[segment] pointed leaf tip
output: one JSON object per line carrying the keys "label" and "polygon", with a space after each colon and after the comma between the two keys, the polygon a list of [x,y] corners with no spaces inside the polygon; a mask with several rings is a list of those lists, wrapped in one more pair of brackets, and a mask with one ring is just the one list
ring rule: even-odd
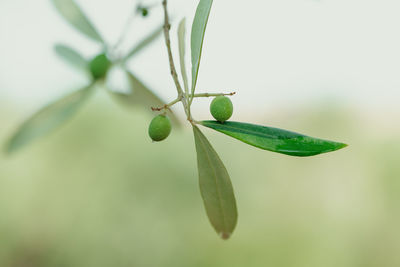
{"label": "pointed leaf tip", "polygon": [[79,53],[77,51],[66,45],[60,44],[56,44],[54,48],[57,55],[68,63],[72,66],[77,68],[86,72],[88,72],[88,61]]}
{"label": "pointed leaf tip", "polygon": [[46,135],[62,125],[76,113],[88,97],[94,85],[91,85],[80,90],[76,91],[41,109],[23,123],[6,144],[4,149],[6,154],[11,154],[29,144],[37,139]]}
{"label": "pointed leaf tip", "polygon": [[191,93],[194,94],[197,82],[198,75],[203,45],[205,33],[208,21],[209,16],[213,2],[213,0],[200,0],[199,4],[198,4],[194,20],[192,25],[191,38],[191,48],[192,70],[192,78]]}
{"label": "pointed leaf tip", "polygon": [[193,126],[197,156],[200,190],[208,217],[210,222],[220,237],[224,239],[228,239],[236,227],[238,217],[235,197],[232,184],[228,173],[223,163],[217,153],[197,126]]}
{"label": "pointed leaf tip", "polygon": [[90,38],[101,43],[104,43],[103,39],[93,25],[88,19],[76,3],[72,0],[52,0],[54,5],[62,17],[72,25],[76,29]]}
{"label": "pointed leaf tip", "polygon": [[230,238],[231,234],[230,233],[222,232],[219,234],[222,239],[224,240],[228,240]]}
{"label": "pointed leaf tip", "polygon": [[245,123],[228,121],[222,123],[215,121],[202,121],[200,125],[213,129],[253,146],[266,150],[292,156],[306,157],[334,151],[347,147],[347,144],[315,138],[289,131],[276,128]]}

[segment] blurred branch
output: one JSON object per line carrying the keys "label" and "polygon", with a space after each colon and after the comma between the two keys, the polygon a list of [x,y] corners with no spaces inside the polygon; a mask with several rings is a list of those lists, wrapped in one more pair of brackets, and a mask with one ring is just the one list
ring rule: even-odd
{"label": "blurred branch", "polygon": [[128,18],[120,35],[117,42],[116,43],[113,47],[112,50],[116,50],[123,42],[127,34],[132,23],[134,19],[138,13],[138,10],[139,4],[135,6],[135,7],[131,12]]}

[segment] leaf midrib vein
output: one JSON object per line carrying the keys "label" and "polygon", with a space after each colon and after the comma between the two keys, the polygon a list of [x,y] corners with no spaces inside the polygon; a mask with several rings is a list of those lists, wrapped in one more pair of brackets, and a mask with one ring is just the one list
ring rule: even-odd
{"label": "leaf midrib vein", "polygon": [[[234,126],[223,125],[222,127],[215,127],[214,129],[218,128],[218,130],[223,130],[223,128],[229,129],[233,129],[232,133],[233,132],[247,134],[252,134],[256,136],[260,136],[265,138],[272,139],[279,139],[279,137],[275,138],[274,138],[270,135],[267,135],[266,133],[254,131],[255,130],[244,129],[238,128]],[[296,135],[298,135],[297,137],[287,138],[281,138],[284,139],[294,139],[298,137],[306,137],[307,139],[307,136],[299,134]],[[208,124],[209,126],[206,125],[204,125],[208,127],[212,128],[214,127],[209,127],[212,125],[217,125],[215,124]],[[312,139],[316,139],[318,140],[320,139],[314,138]],[[294,132],[293,134],[295,134]]]}
{"label": "leaf midrib vein", "polygon": [[[215,175],[215,177],[214,182],[215,180],[216,189],[218,197],[218,202],[219,206],[222,216],[222,220],[224,228],[225,232],[227,228],[226,224],[224,210],[222,207],[221,198],[221,194],[218,186],[217,179],[217,175],[216,170],[213,164],[212,163],[210,156],[207,151],[207,149],[203,149],[205,150],[207,159]],[[201,143],[204,148],[208,146],[203,142],[202,138],[203,138],[202,134],[198,128],[199,133],[197,134],[202,137],[199,139]]]}

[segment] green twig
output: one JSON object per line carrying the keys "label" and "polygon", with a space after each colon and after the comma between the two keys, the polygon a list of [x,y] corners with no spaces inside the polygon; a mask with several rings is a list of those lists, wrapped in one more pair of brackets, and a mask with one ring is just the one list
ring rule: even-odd
{"label": "green twig", "polygon": [[164,13],[164,31],[165,43],[166,43],[169,60],[170,66],[171,75],[173,79],[179,96],[183,95],[182,87],[181,86],[178,78],[176,69],[171,49],[171,44],[169,31],[170,31],[171,26],[169,22],[169,17],[167,9],[167,0],[163,0],[162,5],[163,3]]}
{"label": "green twig", "polygon": [[230,93],[209,93],[195,94],[194,93],[193,98],[205,97],[209,97],[224,96],[232,96],[236,94],[236,92],[232,92]]}
{"label": "green twig", "polygon": [[182,101],[182,97],[178,97],[178,98],[169,103],[164,105],[165,106],[159,107],[152,107],[150,108],[154,111],[159,111],[163,110],[168,109],[172,106],[181,101]]}
{"label": "green twig", "polygon": [[[232,92],[230,93],[210,93],[194,94],[194,98],[203,98],[221,96],[232,96],[236,94],[236,92]],[[161,107],[152,107],[151,109],[154,111],[160,111],[168,109],[177,103],[182,101],[183,99],[183,95],[168,103]]]}
{"label": "green twig", "polygon": [[119,37],[118,40],[112,48],[113,51],[117,50],[123,42],[127,35],[130,27],[134,19],[138,13],[138,6],[136,6],[136,7],[130,14]]}

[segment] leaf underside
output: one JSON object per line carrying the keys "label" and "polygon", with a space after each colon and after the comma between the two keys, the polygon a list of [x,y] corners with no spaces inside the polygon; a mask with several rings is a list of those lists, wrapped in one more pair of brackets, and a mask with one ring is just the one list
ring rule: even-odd
{"label": "leaf underside", "polygon": [[199,129],[197,126],[193,126],[194,135],[197,154],[198,169],[200,190],[208,217],[212,225],[218,234],[224,239],[228,239],[234,230],[237,223],[237,217],[238,217],[235,197],[231,181],[228,173],[222,161],[207,139]]}
{"label": "leaf underside", "polygon": [[223,123],[216,121],[202,121],[201,125],[215,130],[237,139],[250,145],[263,149],[292,156],[307,157],[338,150],[347,146],[346,144],[315,138],[281,129],[245,123],[228,121]]}
{"label": "leaf underside", "polygon": [[189,90],[188,79],[186,69],[185,59],[186,49],[186,44],[185,40],[186,36],[186,24],[185,26],[186,20],[187,19],[183,18],[180,23],[178,29],[178,35],[179,49],[180,63],[181,73],[184,84],[185,92],[189,93],[188,92]]}
{"label": "leaf underside", "polygon": [[197,82],[198,74],[199,70],[203,44],[206,28],[213,1],[214,0],[200,0],[200,2],[198,5],[195,16],[192,26],[191,37],[191,48],[192,70],[192,80],[191,93],[194,94]]}
{"label": "leaf underside", "polygon": [[75,114],[90,94],[93,85],[89,86],[74,92],[47,106],[41,109],[23,123],[11,138],[6,145],[5,150],[8,153],[12,153],[18,150],[39,138],[48,134],[63,124]]}
{"label": "leaf underside", "polygon": [[90,38],[101,43],[105,43],[102,38],[93,25],[88,19],[76,3],[72,0],[52,0],[53,4],[62,16],[76,29]]}
{"label": "leaf underside", "polygon": [[[153,115],[156,113],[152,111],[151,107],[161,107],[165,105],[165,102],[163,101],[154,93],[141,81],[137,77],[137,76],[127,70],[126,72],[131,89],[131,93],[127,94],[110,91],[113,97],[122,104],[128,106],[134,107],[136,106],[140,106]],[[170,111],[168,111],[168,115],[174,124],[179,127],[181,124],[178,118]]]}
{"label": "leaf underside", "polygon": [[88,72],[88,61],[80,54],[75,50],[68,46],[62,44],[58,44],[55,46],[55,50],[58,56],[63,59],[72,66],[84,71]]}

